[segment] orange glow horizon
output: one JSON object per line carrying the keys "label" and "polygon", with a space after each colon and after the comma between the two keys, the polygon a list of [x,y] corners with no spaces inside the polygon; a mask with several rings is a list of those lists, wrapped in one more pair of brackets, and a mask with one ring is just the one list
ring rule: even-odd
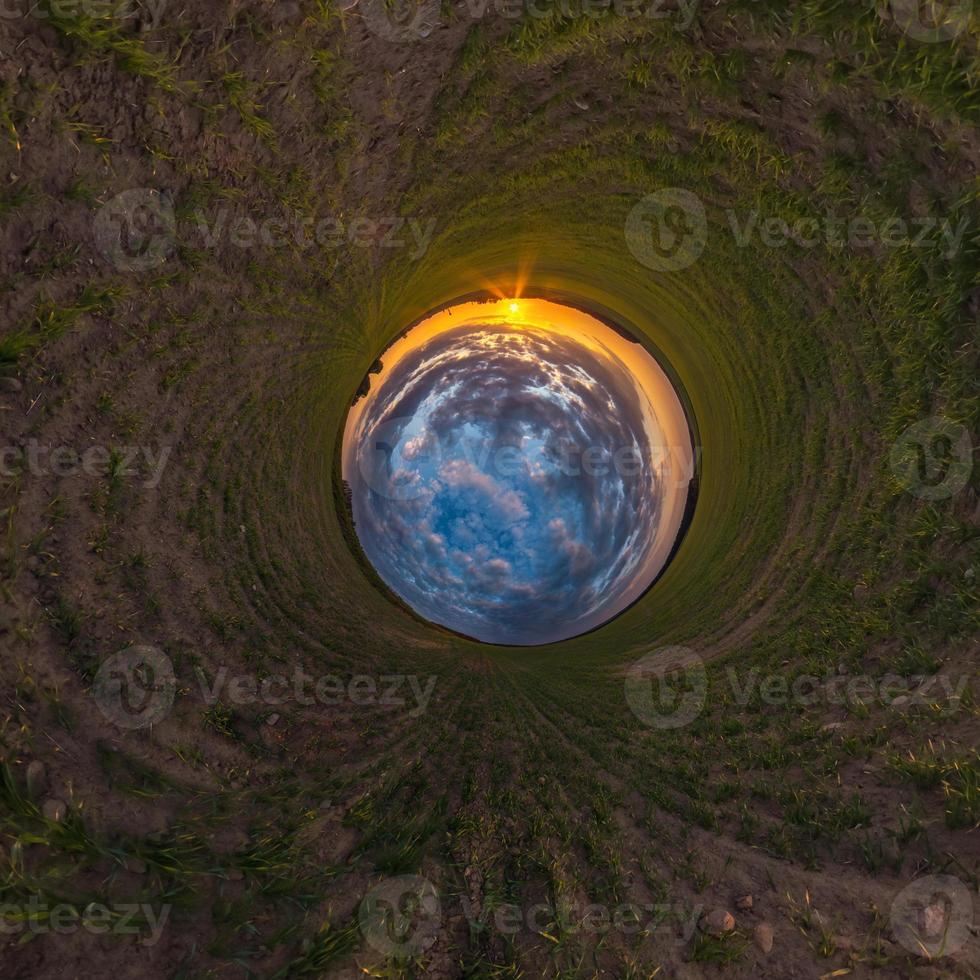
{"label": "orange glow horizon", "polygon": [[342,463],[344,475],[352,471],[354,447],[363,435],[359,427],[366,408],[400,362],[436,336],[450,330],[492,328],[509,330],[537,330],[556,333],[574,340],[592,352],[617,362],[632,376],[642,408],[643,421],[654,457],[650,461],[661,486],[661,519],[659,529],[650,548],[643,573],[637,575],[638,590],[624,605],[643,592],[651,575],[655,576],[667,560],[686,507],[689,483],[694,473],[694,451],[689,423],[674,386],[656,359],[638,340],[634,342],[579,308],[550,300],[509,296],[496,299],[460,302],[423,319],[381,353],[382,371],[369,379],[369,392],[352,406],[344,429]]}

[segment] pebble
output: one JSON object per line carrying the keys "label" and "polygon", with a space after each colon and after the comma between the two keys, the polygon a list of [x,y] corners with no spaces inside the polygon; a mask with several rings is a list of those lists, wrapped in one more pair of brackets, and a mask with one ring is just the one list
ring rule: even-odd
{"label": "pebble", "polygon": [[275,726],[278,722],[280,718],[280,714],[273,713],[266,718],[265,723],[270,726]]}
{"label": "pebble", "polygon": [[855,585],[852,593],[855,600],[861,600],[867,595],[868,587],[863,583],[859,583]]}
{"label": "pebble", "polygon": [[735,920],[732,914],[724,908],[717,908],[708,913],[702,921],[702,930],[712,935],[719,936],[724,934],[733,930],[735,926]]}
{"label": "pebble", "polygon": [[125,860],[124,864],[125,870],[131,873],[139,875],[145,874],[147,871],[147,865],[143,860],[135,857],[130,857]]}
{"label": "pebble", "polygon": [[755,943],[764,953],[768,954],[772,950],[773,946],[774,936],[772,926],[767,922],[762,922],[757,925],[754,930],[753,935]]}
{"label": "pebble", "polygon": [[946,911],[941,905],[933,904],[923,908],[921,911],[921,924],[922,930],[926,937],[937,937],[943,934],[946,924]]}
{"label": "pebble", "polygon": [[13,394],[22,391],[23,385],[17,378],[2,376],[4,377],[0,377],[0,392]]}
{"label": "pebble", "polygon": [[244,877],[244,873],[239,869],[236,868],[226,869],[226,876],[229,881],[241,881]]}
{"label": "pebble", "polygon": [[42,813],[45,819],[54,822],[62,822],[67,814],[67,806],[63,801],[52,798],[44,802],[42,809]]}
{"label": "pebble", "polygon": [[736,909],[744,911],[751,910],[753,907],[753,896],[750,894],[746,894],[736,899],[735,905]]}
{"label": "pebble", "polygon": [[46,772],[44,764],[39,760],[34,760],[27,766],[26,777],[27,793],[30,798],[36,799],[46,786]]}

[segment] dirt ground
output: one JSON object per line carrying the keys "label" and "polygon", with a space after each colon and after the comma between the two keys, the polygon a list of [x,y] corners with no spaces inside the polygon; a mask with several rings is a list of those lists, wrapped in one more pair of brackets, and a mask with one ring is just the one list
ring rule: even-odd
{"label": "dirt ground", "polygon": [[[915,357],[882,328],[882,343],[836,315],[856,295],[875,324],[899,319],[817,258],[793,285],[801,311],[831,311],[820,351],[853,367],[823,386],[782,336],[745,340],[745,377],[763,377],[769,355],[797,391],[775,405],[811,452],[780,511],[761,496],[743,521],[729,555],[735,603],[719,591],[675,612],[711,670],[709,706],[688,729],[644,727],[622,696],[630,664],[660,637],[639,609],[619,632],[528,661],[430,629],[376,590],[343,541],[333,447],[347,405],[383,345],[417,315],[420,278],[444,290],[435,259],[466,261],[451,232],[464,219],[490,230],[491,192],[581,207],[598,221],[656,167],[696,158],[707,118],[742,134],[710,178],[718,196],[737,192],[741,170],[771,174],[738,126],[751,126],[790,160],[784,193],[830,193],[858,158],[868,202],[904,195],[909,216],[966,193],[980,157],[974,111],[951,73],[944,111],[855,55],[865,35],[842,42],[761,20],[745,5],[659,6],[667,21],[691,14],[693,27],[656,45],[632,21],[595,24],[583,13],[526,36],[514,17],[445,4],[394,24],[380,3],[195,2],[153,8],[126,2],[107,18],[101,7],[8,4],[0,23],[0,508],[4,532],[0,586],[0,750],[5,768],[0,805],[0,975],[13,978],[378,977],[979,977],[977,804],[976,478],[936,511],[905,509],[883,530],[868,531],[883,443],[866,414],[917,388]],[[724,697],[724,665],[783,672],[792,659],[827,692],[833,678],[901,676],[917,698],[898,706],[818,698],[804,706]],[[935,377],[976,376],[976,337],[947,331]],[[603,156],[650,137],[660,149],[607,173]],[[976,331],[976,281],[928,315],[950,307]],[[404,914],[403,931],[366,919],[371,894]],[[904,42],[922,75],[936,46]],[[747,67],[734,87],[721,84],[734,60]],[[976,406],[962,416],[976,441]]]}

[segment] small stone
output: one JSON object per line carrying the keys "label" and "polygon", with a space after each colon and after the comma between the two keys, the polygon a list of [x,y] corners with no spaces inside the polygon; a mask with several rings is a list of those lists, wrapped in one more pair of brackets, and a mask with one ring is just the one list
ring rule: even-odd
{"label": "small stone", "polygon": [[270,726],[275,726],[280,719],[280,714],[273,713],[266,718],[265,723]]}
{"label": "small stone", "polygon": [[848,668],[846,664],[840,663],[837,667],[837,671],[838,675],[848,675]]}
{"label": "small stone", "polygon": [[732,914],[725,909],[717,908],[708,913],[701,922],[702,930],[712,935],[719,936],[724,934],[733,930],[735,926],[735,920]]}
{"label": "small stone", "polygon": [[575,106],[582,111],[589,111],[589,104],[586,102],[577,98],[573,98],[572,101]]}
{"label": "small stone", "polygon": [[832,722],[826,724],[821,727],[821,731],[825,731],[830,732],[836,731],[844,727],[844,722]]}
{"label": "small stone", "polygon": [[0,392],[12,394],[18,393],[22,391],[23,385],[18,379],[11,377],[0,377]]}
{"label": "small stone", "polygon": [[942,905],[932,904],[922,909],[920,915],[920,929],[927,938],[933,938],[941,936],[944,932],[946,927],[946,911]]}
{"label": "small stone", "polygon": [[143,860],[135,857],[129,857],[124,862],[124,866],[125,870],[133,874],[142,875],[147,872],[147,865]]}
{"label": "small stone", "polygon": [[30,798],[37,799],[43,791],[46,786],[46,772],[44,764],[39,760],[34,760],[27,766],[26,777],[27,793]]}
{"label": "small stone", "polygon": [[238,881],[243,880],[244,874],[240,869],[234,868],[226,869],[226,876],[229,881]]}
{"label": "small stone", "polygon": [[868,591],[868,587],[863,583],[859,583],[854,586],[853,593],[853,598],[857,601],[859,601],[867,595]]}
{"label": "small stone", "polygon": [[736,909],[743,911],[751,910],[753,907],[753,896],[750,894],[746,894],[736,899],[735,905]]}
{"label": "small stone", "polygon": [[762,922],[757,925],[753,932],[753,937],[757,946],[766,954],[770,953],[773,947],[774,935],[772,927],[768,922]]}
{"label": "small stone", "polygon": [[62,822],[67,814],[67,806],[63,801],[52,798],[47,800],[43,805],[42,809],[42,813],[45,819],[54,822]]}

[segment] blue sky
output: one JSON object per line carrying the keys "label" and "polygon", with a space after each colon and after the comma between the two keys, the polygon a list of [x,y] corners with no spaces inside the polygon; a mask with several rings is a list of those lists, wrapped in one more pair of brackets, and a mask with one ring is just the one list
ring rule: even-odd
{"label": "blue sky", "polygon": [[489,321],[440,332],[400,360],[372,391],[360,422],[352,484],[355,525],[364,551],[386,583],[423,616],[482,641],[517,644],[546,643],[582,633],[608,619],[643,567],[660,519],[661,493],[651,455],[637,383],[618,357],[556,332]]}

